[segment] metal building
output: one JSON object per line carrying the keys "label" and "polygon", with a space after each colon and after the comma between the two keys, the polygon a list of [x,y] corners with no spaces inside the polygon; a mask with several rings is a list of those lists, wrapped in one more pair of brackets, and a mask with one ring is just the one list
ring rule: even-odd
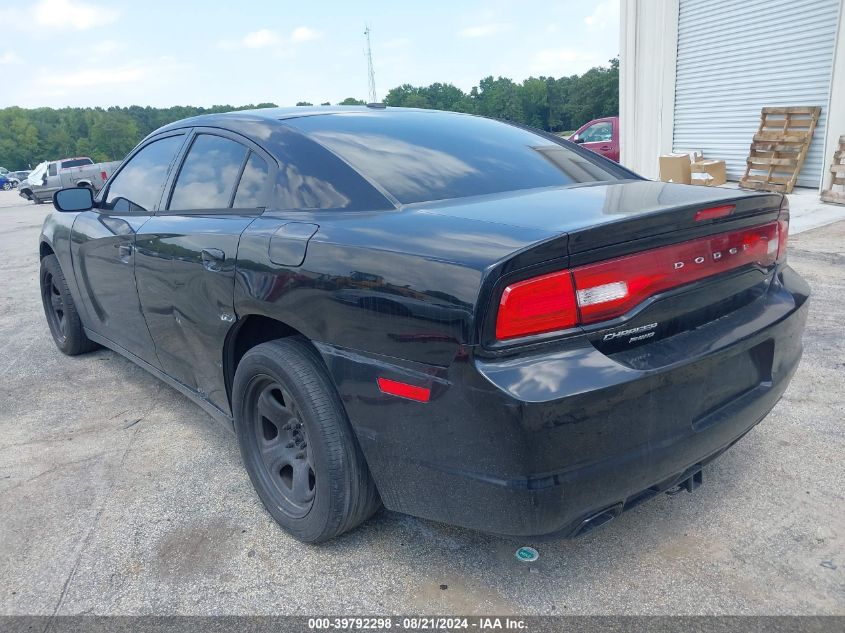
{"label": "metal building", "polygon": [[726,160],[729,180],[738,180],[744,171],[752,136],[758,127],[762,106],[822,106],[822,112],[810,150],[799,177],[798,186],[820,187],[838,139],[845,131],[845,0],[621,0],[620,105],[622,163],[648,177],[658,177],[657,155],[671,151],[702,150],[706,157]]}

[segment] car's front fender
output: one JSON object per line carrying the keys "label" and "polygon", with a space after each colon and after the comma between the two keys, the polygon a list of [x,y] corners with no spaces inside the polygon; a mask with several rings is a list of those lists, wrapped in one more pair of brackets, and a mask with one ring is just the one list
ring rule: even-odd
{"label": "car's front fender", "polygon": [[75,304],[80,307],[79,313],[84,325],[88,320],[83,308],[84,305],[77,282],[70,248],[74,221],[78,215],[77,213],[62,213],[53,210],[45,217],[39,239],[39,255],[40,259],[53,252],[58,260]]}

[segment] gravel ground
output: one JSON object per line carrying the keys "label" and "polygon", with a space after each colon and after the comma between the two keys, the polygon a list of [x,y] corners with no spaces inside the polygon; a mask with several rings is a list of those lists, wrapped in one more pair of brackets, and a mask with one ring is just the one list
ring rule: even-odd
{"label": "gravel ground", "polygon": [[[660,497],[627,513],[605,528],[576,541],[513,541],[383,511],[359,529],[322,546],[305,546],[291,539],[273,523],[253,492],[232,436],[188,400],[113,352],[102,350],[77,358],[64,357],[53,346],[41,309],[37,285],[37,236],[48,207],[24,203],[12,192],[0,192],[0,491],[0,614],[253,614],[358,613],[567,614],[845,614],[845,435],[841,421],[845,412],[845,221],[792,237],[789,258],[814,288],[804,360],[786,394],[767,419],[703,472],[705,485],[694,493]],[[534,565],[517,562],[512,554],[520,544],[537,547],[541,559]]]}

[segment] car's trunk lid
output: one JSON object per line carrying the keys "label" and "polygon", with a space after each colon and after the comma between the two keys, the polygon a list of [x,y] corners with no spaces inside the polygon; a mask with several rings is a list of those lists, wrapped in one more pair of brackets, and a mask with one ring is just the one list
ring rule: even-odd
{"label": "car's trunk lid", "polygon": [[682,232],[705,224],[694,219],[700,209],[731,203],[736,207],[729,217],[719,221],[731,222],[768,211],[776,213],[782,198],[781,194],[752,193],[724,188],[696,187],[642,180],[628,180],[609,183],[596,183],[555,188],[522,191],[413,205],[421,211],[542,230],[555,234],[569,234],[568,255],[645,238],[653,238],[662,234]]}
{"label": "car's trunk lid", "polygon": [[[494,347],[540,342],[580,331],[586,334],[597,348],[611,355],[693,330],[737,310],[762,296],[771,278],[778,244],[776,226],[783,197],[779,194],[751,193],[723,188],[695,187],[648,181],[625,181],[616,183],[540,190],[428,205],[422,211],[548,231],[549,237],[515,253],[490,269],[489,299],[481,301],[489,311],[481,320],[485,323],[481,340]],[[497,340],[494,335],[501,296],[510,285],[556,271],[571,271],[575,291],[581,290],[579,273],[593,265],[616,261],[631,262],[631,268],[616,266],[632,302],[606,317],[590,318],[579,294],[577,328],[533,334],[517,340]],[[664,275],[664,286],[638,296],[633,290],[641,281],[625,271],[651,267],[655,275]],[[742,257],[743,241],[749,234],[756,241],[749,258]],[[676,251],[691,261],[675,260]],[[609,284],[611,290],[624,286]]]}

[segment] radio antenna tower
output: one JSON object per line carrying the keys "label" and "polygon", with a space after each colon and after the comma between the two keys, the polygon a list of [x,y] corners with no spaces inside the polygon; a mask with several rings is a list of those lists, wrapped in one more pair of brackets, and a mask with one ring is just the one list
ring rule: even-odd
{"label": "radio antenna tower", "polygon": [[377,103],[377,99],[375,83],[374,71],[371,46],[370,41],[370,28],[366,24],[364,33],[366,40],[366,54],[368,66],[368,79],[369,101],[371,103]]}

